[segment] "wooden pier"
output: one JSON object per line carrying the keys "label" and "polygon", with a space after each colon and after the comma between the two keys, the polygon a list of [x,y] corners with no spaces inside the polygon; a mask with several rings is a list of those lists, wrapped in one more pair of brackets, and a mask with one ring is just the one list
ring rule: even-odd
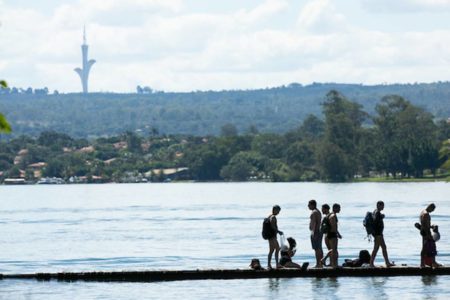
{"label": "wooden pier", "polygon": [[362,277],[379,276],[383,277],[394,276],[423,276],[450,275],[450,267],[430,268],[409,267],[401,266],[402,267],[380,268],[342,268],[332,269],[328,268],[320,269],[309,269],[305,270],[295,269],[262,270],[240,269],[234,269],[188,270],[154,271],[133,271],[111,272],[82,272],[46,273],[24,274],[0,274],[0,280],[15,279],[29,279],[43,281],[57,280],[58,281],[87,281],[110,282],[154,282],[167,281],[190,280],[219,280],[242,279],[277,278],[309,278],[314,277],[319,278],[334,277]]}

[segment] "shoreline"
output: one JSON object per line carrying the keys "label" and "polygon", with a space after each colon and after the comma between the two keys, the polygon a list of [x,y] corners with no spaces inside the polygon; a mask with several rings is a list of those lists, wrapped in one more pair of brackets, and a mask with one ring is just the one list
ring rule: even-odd
{"label": "shoreline", "polygon": [[385,183],[409,183],[432,182],[450,182],[450,176],[446,177],[422,178],[394,178],[378,177],[360,178],[348,181],[339,182],[319,181],[275,181],[260,180],[238,181],[227,181],[223,180],[209,181],[183,180],[176,180],[160,182],[153,182],[149,181],[145,182],[113,182],[115,181],[107,182],[83,182],[75,183],[59,181],[58,183],[48,183],[28,182],[24,181],[12,183],[0,183],[0,185],[9,186],[32,185],[67,185],[90,184],[88,185],[97,184],[152,184],[159,183],[157,184],[166,183],[164,184],[173,183],[306,183],[310,182],[319,183]]}

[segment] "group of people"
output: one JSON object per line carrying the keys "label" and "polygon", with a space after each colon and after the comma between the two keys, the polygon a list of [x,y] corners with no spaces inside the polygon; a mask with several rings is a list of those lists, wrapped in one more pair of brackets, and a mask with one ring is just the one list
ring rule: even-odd
{"label": "group of people", "polygon": [[[330,206],[324,203],[319,211],[316,200],[309,200],[308,207],[311,211],[309,227],[311,234],[311,246],[315,253],[316,263],[314,268],[321,268],[326,265],[327,260],[329,259],[329,265],[333,268],[338,267],[338,240],[343,238],[338,229],[338,219],[337,215],[340,211],[341,207],[338,203],[333,204],[330,212]],[[272,212],[265,220],[270,228],[271,235],[265,237],[268,241],[269,245],[268,262],[268,269],[272,268],[271,261],[274,253],[277,268],[286,267],[299,267],[299,265],[292,262],[292,257],[295,253],[295,247],[296,243],[294,239],[288,238],[289,246],[285,249],[281,249],[281,259],[279,259],[280,247],[277,239],[277,235],[283,235],[283,232],[279,230],[277,223],[277,216],[281,210],[280,206],[276,205],[272,207]],[[422,238],[421,263],[421,267],[429,266],[436,267],[442,266],[436,262],[435,257],[437,253],[435,244],[436,236],[433,236],[433,230],[437,233],[437,226],[431,225],[430,213],[434,211],[436,207],[433,203],[427,206],[420,214],[420,224],[415,224],[420,231]],[[384,215],[382,212],[384,209],[384,201],[378,201],[375,209],[371,215],[372,221],[372,227],[371,234],[374,239],[374,246],[368,263],[370,267],[375,267],[374,262],[380,247],[387,268],[395,264],[389,260],[386,244],[383,236],[384,226]],[[324,241],[328,252],[324,255],[322,247],[322,241]]]}

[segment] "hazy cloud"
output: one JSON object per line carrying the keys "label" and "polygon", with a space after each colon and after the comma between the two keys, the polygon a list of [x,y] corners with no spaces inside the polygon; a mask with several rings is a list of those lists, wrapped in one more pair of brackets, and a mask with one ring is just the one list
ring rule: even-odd
{"label": "hazy cloud", "polygon": [[340,32],[347,29],[348,24],[345,19],[345,16],[337,12],[334,6],[330,0],[314,0],[308,2],[303,8],[300,13],[298,21],[298,24],[302,30],[305,30],[314,33],[325,33]]}
{"label": "hazy cloud", "polygon": [[363,7],[369,11],[375,12],[390,13],[401,13],[424,12],[434,12],[439,13],[446,12],[450,12],[450,0],[397,0],[393,1],[389,0],[362,0]]}
{"label": "hazy cloud", "polygon": [[[356,13],[361,14],[366,11],[345,10],[343,4],[351,5],[353,1],[343,0],[338,7],[337,2],[329,0],[310,0],[295,6],[292,1],[278,0],[261,1],[252,7],[242,8],[236,0],[235,9],[224,13],[192,10],[184,1],[142,0],[121,1],[79,0],[66,0],[45,13],[36,9],[16,7],[0,2],[0,19],[4,25],[0,29],[0,77],[8,79],[11,86],[47,87],[64,91],[80,91],[79,76],[72,70],[81,64],[82,27],[86,23],[90,57],[97,60],[90,77],[91,91],[133,91],[137,85],[148,85],[158,90],[186,91],[216,89],[257,88],[298,82],[305,83],[328,81],[366,83],[432,81],[450,79],[450,50],[446,43],[450,38],[450,30],[436,27],[425,31],[394,32],[369,29],[354,21]],[[400,6],[413,3],[430,7],[447,5],[448,1],[410,1],[400,0],[390,2]],[[364,8],[374,10],[376,4],[381,8],[389,3],[383,0],[372,1],[364,0]],[[288,14],[295,7],[295,13]],[[370,18],[370,12],[365,17]]]}

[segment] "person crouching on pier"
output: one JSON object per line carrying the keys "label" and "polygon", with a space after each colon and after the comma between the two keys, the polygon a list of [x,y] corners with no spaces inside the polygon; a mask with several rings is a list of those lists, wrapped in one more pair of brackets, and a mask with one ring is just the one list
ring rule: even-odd
{"label": "person crouching on pier", "polygon": [[280,262],[280,266],[284,268],[291,268],[300,269],[303,267],[298,264],[293,262],[292,259],[296,252],[296,242],[294,238],[288,236],[287,241],[289,246],[284,246],[281,250],[280,254],[281,254]]}

